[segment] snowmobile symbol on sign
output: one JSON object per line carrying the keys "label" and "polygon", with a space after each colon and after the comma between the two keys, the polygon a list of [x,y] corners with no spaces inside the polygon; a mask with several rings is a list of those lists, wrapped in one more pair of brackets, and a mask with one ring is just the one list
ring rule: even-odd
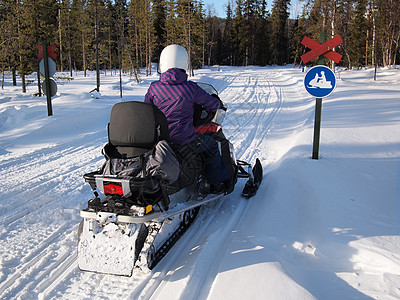
{"label": "snowmobile symbol on sign", "polygon": [[326,97],[332,93],[336,85],[336,79],[335,75],[330,68],[325,66],[319,65],[310,69],[307,73],[304,79],[304,84],[306,89],[309,94],[318,98]]}

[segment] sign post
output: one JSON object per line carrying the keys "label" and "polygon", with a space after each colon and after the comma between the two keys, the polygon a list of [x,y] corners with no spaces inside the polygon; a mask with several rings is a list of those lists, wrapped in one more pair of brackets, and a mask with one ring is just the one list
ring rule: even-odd
{"label": "sign post", "polygon": [[331,94],[336,86],[336,79],[335,75],[331,69],[323,65],[324,61],[324,56],[338,63],[343,56],[333,51],[333,48],[342,43],[341,37],[337,36],[327,42],[325,32],[321,32],[321,37],[320,35],[321,44],[305,36],[302,42],[302,44],[312,49],[301,57],[304,63],[306,63],[319,56],[319,64],[308,71],[304,79],[304,84],[306,89],[309,94],[316,97],[313,146],[312,159],[318,159],[319,155],[320,134],[322,107],[322,98]]}
{"label": "sign post", "polygon": [[321,124],[322,106],[322,98],[316,98],[315,114],[314,131],[313,147],[312,154],[312,159],[314,159],[318,160],[319,156],[320,133]]}
{"label": "sign post", "polygon": [[[56,55],[53,51],[56,49],[56,45],[54,44],[47,48],[47,42],[48,41],[44,40],[42,46],[40,43],[38,46],[38,50],[40,51],[38,55],[39,60],[41,60],[40,65],[40,69],[42,74],[45,78],[44,82],[42,86],[47,99],[47,106],[48,116],[52,116],[52,107],[51,98],[54,94],[54,87],[55,81],[51,82],[50,76],[54,75],[55,71],[55,62],[50,58],[56,59]],[[41,66],[43,63],[43,69]],[[55,89],[56,91],[56,86]]]}
{"label": "sign post", "polygon": [[47,102],[48,116],[51,116],[52,114],[52,105],[51,101],[50,84],[49,67],[47,49],[47,42],[45,39],[43,42],[43,48],[45,49],[43,52],[45,79],[45,83],[46,89],[45,93],[47,98]]}

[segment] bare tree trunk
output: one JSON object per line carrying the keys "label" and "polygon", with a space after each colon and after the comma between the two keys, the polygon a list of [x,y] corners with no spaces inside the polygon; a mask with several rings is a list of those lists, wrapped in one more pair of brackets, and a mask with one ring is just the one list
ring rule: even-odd
{"label": "bare tree trunk", "polygon": [[394,41],[395,45],[393,60],[393,64],[395,64],[396,63],[397,55],[399,49],[400,35],[400,31]]}
{"label": "bare tree trunk", "polygon": [[84,73],[84,77],[86,77],[87,76],[86,71],[87,68],[86,63],[86,59],[85,44],[85,40],[84,33],[82,30],[82,61],[83,59],[82,64]]}
{"label": "bare tree trunk", "polygon": [[14,66],[12,69],[12,85],[15,86],[17,85],[17,80],[16,69]]}
{"label": "bare tree trunk", "polygon": [[148,59],[147,63],[148,69],[149,70],[148,75],[150,75],[152,74],[151,65],[152,57],[151,55],[152,51],[151,34],[151,28],[148,23]]}
{"label": "bare tree trunk", "polygon": [[109,52],[109,67],[111,75],[112,77],[112,58],[111,43],[111,29],[108,30],[109,36],[108,50]]}
{"label": "bare tree trunk", "polygon": [[96,86],[97,92],[100,92],[100,80],[99,61],[99,46],[98,33],[99,29],[98,20],[98,8],[97,3],[96,1],[95,8],[95,35],[96,53],[95,52],[96,60],[96,82],[97,88]]}
{"label": "bare tree trunk", "polygon": [[376,32],[375,15],[375,9],[374,0],[372,0],[372,21],[373,25],[372,40],[372,65],[375,66],[376,64]]}
{"label": "bare tree trunk", "polygon": [[60,52],[59,50],[60,60],[60,71],[62,72],[64,70],[63,65],[63,58],[62,35],[61,12],[61,8],[58,9],[59,23],[59,44]]}
{"label": "bare tree trunk", "polygon": [[366,34],[366,44],[365,59],[365,66],[369,65],[368,64],[368,60],[369,46],[369,29],[367,29]]}
{"label": "bare tree trunk", "polygon": [[70,72],[70,76],[71,78],[73,77],[73,73],[72,56],[72,51],[71,47],[72,41],[71,35],[70,20],[70,14],[68,14],[68,23],[67,27],[68,33],[68,49],[69,47],[68,56],[68,63]]}
{"label": "bare tree trunk", "polygon": [[[204,68],[205,64],[205,18],[203,21],[203,26],[202,30],[203,28],[202,37],[202,68]],[[211,53],[210,51],[209,58],[210,60],[211,54]]]}
{"label": "bare tree trunk", "polygon": [[190,1],[187,2],[188,8],[188,29],[187,27],[188,32],[187,41],[188,45],[189,63],[189,76],[194,76],[191,60],[191,10]]}
{"label": "bare tree trunk", "polygon": [[137,31],[138,25],[136,20],[135,22],[135,56],[136,60],[135,64],[132,64],[132,61],[131,63],[133,66],[133,70],[135,77],[137,83],[139,83],[138,74],[137,67],[138,69],[139,63],[139,34]]}
{"label": "bare tree trunk", "polygon": [[[70,50],[68,54],[68,59],[70,74],[71,79],[73,76],[72,58],[71,48],[70,46]],[[71,44],[71,41],[69,41],[69,44]]]}
{"label": "bare tree trunk", "polygon": [[38,63],[37,65],[37,80],[38,92],[38,96],[40,97],[42,96],[41,91],[40,72],[40,68]]}
{"label": "bare tree trunk", "polygon": [[149,32],[150,30],[148,25],[146,21],[145,32],[145,60],[146,72],[146,76],[149,76],[149,59],[150,55],[149,48]]}
{"label": "bare tree trunk", "polygon": [[[335,35],[335,26],[336,16],[337,4],[337,0],[334,0],[332,5],[333,5],[332,15],[331,22],[331,37],[332,39]],[[331,64],[331,68],[334,72],[335,68],[335,63],[332,59]],[[334,46],[333,51],[335,51],[335,47]]]}
{"label": "bare tree trunk", "polygon": [[21,75],[22,87],[22,92],[25,93],[26,93],[26,85],[25,74],[21,74],[20,77]]}

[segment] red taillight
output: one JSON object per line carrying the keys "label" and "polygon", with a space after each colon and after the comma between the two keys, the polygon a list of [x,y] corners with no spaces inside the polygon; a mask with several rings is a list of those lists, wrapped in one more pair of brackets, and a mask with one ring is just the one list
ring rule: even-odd
{"label": "red taillight", "polygon": [[123,191],[122,186],[114,184],[104,184],[104,194],[112,194],[123,195]]}

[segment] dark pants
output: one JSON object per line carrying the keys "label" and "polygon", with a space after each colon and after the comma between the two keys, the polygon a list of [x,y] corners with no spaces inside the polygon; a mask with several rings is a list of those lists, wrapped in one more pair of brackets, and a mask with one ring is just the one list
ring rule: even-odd
{"label": "dark pants", "polygon": [[227,180],[231,177],[229,172],[223,161],[222,157],[220,154],[217,143],[214,138],[208,135],[196,134],[196,139],[201,141],[201,145],[190,145],[191,148],[195,150],[199,153],[203,154],[206,160],[205,163],[205,171],[207,179],[210,184],[215,184],[223,182]]}

